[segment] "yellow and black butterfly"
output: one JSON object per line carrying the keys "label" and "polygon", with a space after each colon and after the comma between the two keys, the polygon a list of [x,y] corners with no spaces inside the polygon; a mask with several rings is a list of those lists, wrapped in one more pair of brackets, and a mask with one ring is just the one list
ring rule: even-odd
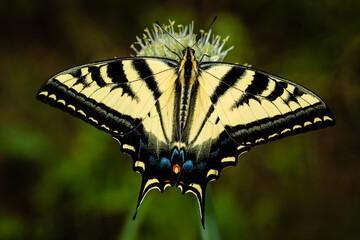
{"label": "yellow and black butterfly", "polygon": [[335,121],[326,104],[316,95],[302,86],[285,79],[245,66],[220,62],[200,62],[195,59],[194,50],[190,47],[185,47],[179,61],[157,57],[137,57],[112,59],[78,66],[59,73],[49,79],[38,91],[37,98],[42,101],[65,111],[108,133],[120,143],[122,152],[129,154],[133,160],[133,170],[142,174],[142,182],[136,210],[138,210],[146,194],[153,189],[164,191],[166,187],[179,187],[183,193],[191,192],[197,197],[203,226],[204,216],[205,190],[208,182],[218,179],[222,170],[226,167],[236,165],[238,156],[251,148],[283,137],[333,125]]}

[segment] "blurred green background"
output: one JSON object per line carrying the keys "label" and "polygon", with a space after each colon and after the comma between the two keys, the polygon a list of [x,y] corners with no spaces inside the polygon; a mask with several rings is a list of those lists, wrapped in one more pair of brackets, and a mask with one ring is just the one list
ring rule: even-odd
{"label": "blurred green background", "polygon": [[141,177],[132,171],[131,160],[128,156],[120,153],[118,143],[106,134],[65,113],[35,100],[37,90],[45,80],[61,70],[92,61],[128,56],[134,52],[129,48],[137,35],[141,36],[143,29],[155,21],[166,22],[170,19],[185,25],[194,20],[196,31],[207,26],[217,14],[218,19],[213,26],[214,33],[224,36],[230,35],[229,46],[236,46],[225,60],[229,62],[250,63],[253,67],[285,77],[303,85],[320,95],[329,105],[337,120],[337,126],[288,138],[253,149],[241,157],[237,167],[226,169],[219,180],[211,184],[214,207],[221,239],[360,239],[360,167],[359,154],[360,106],[360,2],[355,0],[311,1],[266,0],[180,1],[108,1],[74,0],[50,1],[2,0],[0,4],[1,34],[0,43],[0,133],[0,239],[148,239],[200,239],[197,203],[193,194],[182,195],[178,189],[168,189],[162,194],[154,190],[148,194],[134,223],[131,218],[136,206]]}

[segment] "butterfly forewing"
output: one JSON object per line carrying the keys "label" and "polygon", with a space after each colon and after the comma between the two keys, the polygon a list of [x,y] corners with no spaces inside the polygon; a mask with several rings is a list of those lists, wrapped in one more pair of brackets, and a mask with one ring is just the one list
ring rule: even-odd
{"label": "butterfly forewing", "polygon": [[199,81],[204,87],[214,106],[214,110],[220,118],[220,122],[222,123],[229,135],[237,144],[252,146],[268,142],[285,136],[294,134],[332,125],[334,124],[334,118],[326,105],[320,98],[310,91],[297,84],[270,74],[265,73],[258,70],[238,65],[222,63],[204,63],[199,66],[203,69]]}
{"label": "butterfly forewing", "polygon": [[162,60],[154,58],[143,59],[117,59],[93,63],[84,65],[67,70],[56,75],[47,81],[38,91],[37,98],[85,120],[96,127],[111,134],[127,134],[137,127],[149,112],[152,107],[156,105],[157,100],[165,90],[173,84],[174,69],[176,62],[169,60]]}

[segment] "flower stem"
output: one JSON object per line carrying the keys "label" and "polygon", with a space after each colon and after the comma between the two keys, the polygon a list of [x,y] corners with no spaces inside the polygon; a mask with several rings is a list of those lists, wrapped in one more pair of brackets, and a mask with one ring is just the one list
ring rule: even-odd
{"label": "flower stem", "polygon": [[135,220],[132,219],[134,212],[130,210],[129,216],[125,219],[127,219],[117,239],[120,240],[130,240],[137,239],[140,227],[144,217],[146,213],[151,206],[151,204],[153,200],[153,198],[149,198],[148,201],[144,202],[141,207],[141,214],[138,214]]}
{"label": "flower stem", "polygon": [[200,225],[200,229],[201,235],[203,240],[216,240],[220,239],[218,227],[215,214],[212,197],[210,186],[208,186],[206,192],[205,217],[205,229]]}

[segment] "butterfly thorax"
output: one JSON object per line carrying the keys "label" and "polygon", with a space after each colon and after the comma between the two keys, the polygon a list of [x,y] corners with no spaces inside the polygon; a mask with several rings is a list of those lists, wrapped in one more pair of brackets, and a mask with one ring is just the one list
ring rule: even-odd
{"label": "butterfly thorax", "polygon": [[179,77],[180,90],[179,99],[179,111],[180,131],[184,130],[185,127],[188,120],[189,113],[191,100],[192,95],[195,95],[194,86],[196,82],[197,62],[194,55],[194,49],[188,47],[183,50],[183,58],[180,64],[179,71],[178,69]]}

